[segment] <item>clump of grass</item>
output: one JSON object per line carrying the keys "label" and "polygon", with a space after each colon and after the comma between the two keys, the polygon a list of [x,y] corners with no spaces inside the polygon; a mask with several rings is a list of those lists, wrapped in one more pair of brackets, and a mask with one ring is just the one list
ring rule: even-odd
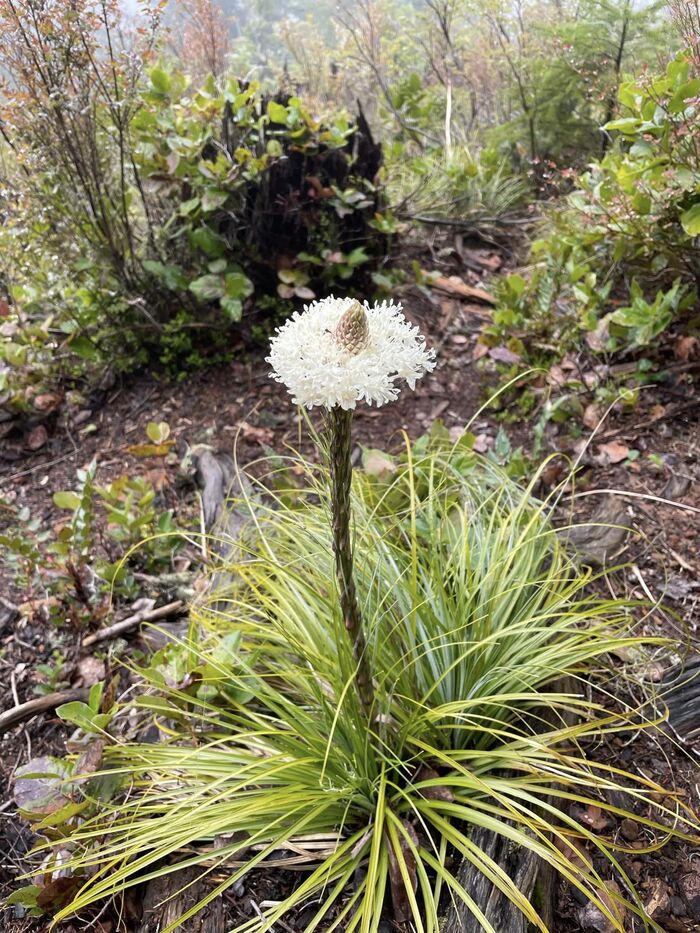
{"label": "clump of grass", "polygon": [[[144,673],[155,689],[135,699],[135,708],[152,713],[165,739],[157,744],[116,741],[105,748],[105,770],[124,789],[70,831],[71,869],[86,879],[70,904],[55,915],[62,920],[135,885],[192,864],[226,876],[187,916],[272,859],[300,868],[299,882],[281,903],[237,927],[237,931],[265,931],[301,905],[318,905],[307,930],[372,932],[389,912],[422,933],[438,933],[440,912],[449,898],[463,902],[488,933],[497,933],[455,875],[454,854],[466,859],[510,899],[536,929],[547,930],[541,918],[504,871],[470,837],[481,826],[533,851],[581,890],[621,932],[623,908],[642,919],[647,929],[661,930],[645,913],[617,858],[626,845],[577,823],[567,812],[571,802],[625,816],[627,811],[609,802],[611,790],[644,807],[634,818],[648,829],[650,850],[672,835],[690,835],[693,831],[663,804],[654,782],[587,759],[585,741],[639,727],[638,711],[612,712],[588,700],[583,686],[610,652],[642,643],[634,634],[635,606],[589,595],[590,574],[575,567],[552,528],[548,508],[468,449],[468,441],[450,448],[424,442],[408,449],[401,462],[385,462],[379,476],[356,471],[353,490],[356,579],[374,682],[369,724],[353,682],[357,666],[345,632],[336,594],[325,471],[298,460],[287,465],[306,477],[301,487],[270,483],[277,490],[243,503],[251,516],[225,578],[192,611],[199,637],[165,649]],[[625,894],[610,890],[579,842],[602,854],[622,878]],[[174,687],[162,670],[176,658],[185,675]],[[575,690],[561,690],[563,677],[574,678]]]}

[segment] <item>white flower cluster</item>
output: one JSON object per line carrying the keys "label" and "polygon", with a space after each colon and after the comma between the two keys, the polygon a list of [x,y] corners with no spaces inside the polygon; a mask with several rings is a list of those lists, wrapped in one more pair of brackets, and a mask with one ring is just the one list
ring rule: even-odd
{"label": "white flower cluster", "polygon": [[332,296],[306,306],[303,313],[295,312],[272,339],[268,362],[272,367],[272,377],[287,387],[295,403],[310,408],[320,406],[353,409],[360,400],[380,406],[397,398],[401,390],[396,381],[403,380],[413,389],[417,380],[435,367],[435,351],[427,348],[417,328],[406,322],[401,306],[386,302],[372,306],[364,305],[369,333],[367,344],[357,352],[351,352],[338,341],[336,331],[340,318],[353,304],[353,299],[337,299]]}

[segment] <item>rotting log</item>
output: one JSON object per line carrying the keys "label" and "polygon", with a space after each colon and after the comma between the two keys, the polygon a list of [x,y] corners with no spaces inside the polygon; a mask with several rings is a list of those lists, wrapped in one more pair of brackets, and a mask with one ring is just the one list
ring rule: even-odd
{"label": "rotting log", "polygon": [[[552,868],[528,848],[516,845],[504,836],[482,827],[475,827],[469,836],[472,842],[506,872],[527,900],[532,903],[536,895],[538,912],[546,927],[551,930],[557,878]],[[457,879],[498,933],[527,933],[529,925],[525,916],[498,887],[494,886],[468,859],[464,859],[457,872]],[[441,933],[482,933],[483,927],[464,903],[455,896],[448,907],[441,925]],[[540,721],[554,725],[572,725],[575,719],[572,712],[544,707],[539,713]],[[573,679],[566,677],[556,682],[550,688],[553,693],[574,694],[578,691]]]}
{"label": "rotting log", "polygon": [[666,673],[660,687],[659,693],[660,705],[666,708],[659,711],[668,713],[667,724],[678,739],[685,745],[690,747],[697,755],[700,751],[700,655],[694,655],[684,660],[684,662]]}

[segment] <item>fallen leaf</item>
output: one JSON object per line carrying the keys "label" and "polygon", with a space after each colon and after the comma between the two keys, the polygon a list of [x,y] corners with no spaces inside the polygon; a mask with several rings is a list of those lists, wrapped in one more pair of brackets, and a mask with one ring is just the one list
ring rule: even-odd
{"label": "fallen leaf", "polygon": [[513,364],[521,361],[521,356],[506,347],[499,346],[489,349],[488,352],[489,356],[496,361],[508,364]]}
{"label": "fallen leaf", "polygon": [[600,807],[592,804],[590,804],[579,814],[578,818],[580,822],[589,827],[598,831],[605,829],[609,824],[609,820],[606,814],[602,811]]}
{"label": "fallen leaf", "polygon": [[[387,847],[389,859],[389,875],[394,919],[401,924],[409,922],[413,916],[406,886],[399,862],[403,861],[410,886],[414,893],[417,889],[417,877],[415,857],[407,840],[402,833],[398,832],[400,852],[395,852],[393,843],[387,838]],[[402,818],[401,822],[414,846],[418,848],[419,842],[415,829],[408,820]]]}
{"label": "fallen leaf", "polygon": [[591,349],[595,351],[604,351],[609,341],[609,324],[608,319],[604,318],[599,321],[594,330],[587,333],[585,337],[586,342]]}
{"label": "fallen leaf", "polygon": [[44,446],[48,439],[48,434],[46,428],[42,425],[37,425],[29,432],[26,438],[26,447],[30,450],[34,451],[38,450]]}
{"label": "fallen leaf", "polygon": [[614,924],[594,903],[590,902],[578,912],[578,919],[583,929],[592,933],[614,933],[618,929],[624,929],[625,908],[615,899],[614,895],[621,896],[621,890],[615,881],[611,880],[605,883],[606,890],[598,892],[598,897],[612,915],[618,918],[619,925]]}
{"label": "fallen leaf", "polygon": [[382,450],[376,449],[368,448],[363,450],[362,455],[362,465],[365,472],[369,475],[382,480],[387,478],[397,470],[397,469],[392,457]]}
{"label": "fallen leaf", "polygon": [[669,913],[670,903],[669,891],[667,885],[660,879],[654,879],[652,882],[652,890],[645,903],[645,911],[651,918],[657,921],[664,918]]}
{"label": "fallen leaf", "polygon": [[674,356],[680,361],[687,362],[700,356],[700,341],[695,336],[683,336],[678,338],[674,346]]}
{"label": "fallen leaf", "polygon": [[587,405],[583,412],[582,421],[585,426],[592,430],[598,426],[602,415],[601,407],[598,404],[592,403]]}
{"label": "fallen leaf", "polygon": [[72,801],[68,795],[70,785],[67,780],[66,764],[59,759],[46,756],[42,756],[31,760],[16,771],[14,790],[14,799],[18,808],[34,818],[45,817],[61,809]]}
{"label": "fallen leaf", "polygon": [[274,439],[274,433],[270,428],[253,426],[244,421],[240,421],[238,426],[244,439],[248,440],[252,440],[258,443],[262,446],[270,445]]}
{"label": "fallen leaf", "polygon": [[44,885],[37,896],[37,906],[52,914],[57,912],[68,905],[74,899],[75,895],[84,882],[80,877],[58,877]]}
{"label": "fallen leaf", "polygon": [[597,449],[599,453],[597,460],[599,464],[604,466],[619,463],[623,461],[628,457],[630,450],[628,446],[618,441],[612,441],[607,443],[598,445]]}
{"label": "fallen leaf", "polygon": [[569,378],[559,364],[553,364],[548,371],[547,380],[551,386],[562,387],[567,385]]}
{"label": "fallen leaf", "polygon": [[477,341],[473,349],[472,354],[472,358],[476,360],[480,359],[486,356],[489,352],[489,348],[487,344]]}
{"label": "fallen leaf", "polygon": [[494,440],[492,437],[484,433],[482,433],[476,436],[472,449],[478,453],[485,453],[493,446]]}
{"label": "fallen leaf", "polygon": [[161,457],[166,455],[170,450],[175,441],[168,440],[161,444],[153,444],[145,443],[128,446],[126,449],[129,454],[140,457]]}

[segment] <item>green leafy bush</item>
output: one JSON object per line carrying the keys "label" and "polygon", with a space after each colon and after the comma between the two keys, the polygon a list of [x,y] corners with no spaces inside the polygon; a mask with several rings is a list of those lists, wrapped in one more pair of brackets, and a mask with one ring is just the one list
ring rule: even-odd
{"label": "green leafy bush", "polygon": [[[65,809],[51,817],[62,838],[61,872],[74,872],[73,898],[55,917],[89,916],[89,907],[138,884],[193,864],[224,877],[189,914],[271,860],[304,868],[290,893],[237,930],[267,930],[301,904],[315,907],[305,929],[376,931],[391,899],[395,920],[437,933],[443,903],[454,897],[464,903],[488,933],[497,933],[455,877],[454,855],[471,861],[540,930],[545,925],[505,872],[469,838],[472,827],[485,828],[535,852],[595,903],[617,931],[623,931],[622,907],[643,918],[646,929],[661,930],[645,913],[627,876],[628,897],[609,889],[584,849],[604,855],[616,869],[627,844],[577,823],[567,812],[570,801],[625,816],[624,796],[654,848],[670,835],[686,832],[653,782],[597,764],[585,756],[586,740],[639,728],[639,709],[611,712],[588,698],[583,687],[609,654],[643,644],[633,633],[634,606],[586,595],[590,575],[575,568],[550,525],[548,508],[512,483],[497,466],[474,455],[469,435],[453,447],[426,437],[399,458],[368,451],[354,488],[356,577],[376,682],[369,729],[353,685],[355,666],[336,598],[325,475],[307,463],[291,460],[276,474],[278,492],[240,503],[251,516],[238,543],[238,554],[193,611],[202,635],[197,641],[167,645],[142,673],[149,687],[122,713],[163,723],[161,743],[119,740],[105,744],[103,769],[72,791]],[[282,477],[302,472],[306,479],[283,490]],[[565,694],[557,684],[568,673],[578,686]],[[123,792],[104,789],[107,779],[118,780]]]}
{"label": "green leafy bush", "polygon": [[690,58],[680,54],[661,77],[623,84],[618,97],[627,115],[608,124],[607,131],[618,135],[613,149],[578,179],[578,187],[549,219],[551,230],[532,245],[530,278],[513,275],[504,281],[491,335],[499,338],[519,332],[520,348],[528,351],[533,361],[553,360],[585,343],[593,352],[628,352],[650,348],[669,328],[685,319],[692,328],[693,317],[687,313],[696,307],[700,248],[700,159],[695,142],[700,131],[700,78],[693,76]]}
{"label": "green leafy bush", "polygon": [[230,332],[247,307],[258,326],[320,293],[368,291],[373,264],[382,252],[393,222],[382,214],[382,195],[375,182],[382,154],[362,116],[354,121],[342,111],[324,121],[312,115],[297,96],[263,94],[258,85],[211,77],[196,88],[169,62],[158,64],[160,3],[143,3],[141,30],[123,28],[117,0],[81,0],[74,11],[32,0],[0,9],[4,40],[0,52],[0,70],[3,74],[0,207],[0,288],[5,330],[0,362],[0,391],[15,408],[24,407],[26,385],[44,386],[53,377],[73,378],[98,363],[130,369],[158,357],[172,370],[199,365],[230,353]]}

